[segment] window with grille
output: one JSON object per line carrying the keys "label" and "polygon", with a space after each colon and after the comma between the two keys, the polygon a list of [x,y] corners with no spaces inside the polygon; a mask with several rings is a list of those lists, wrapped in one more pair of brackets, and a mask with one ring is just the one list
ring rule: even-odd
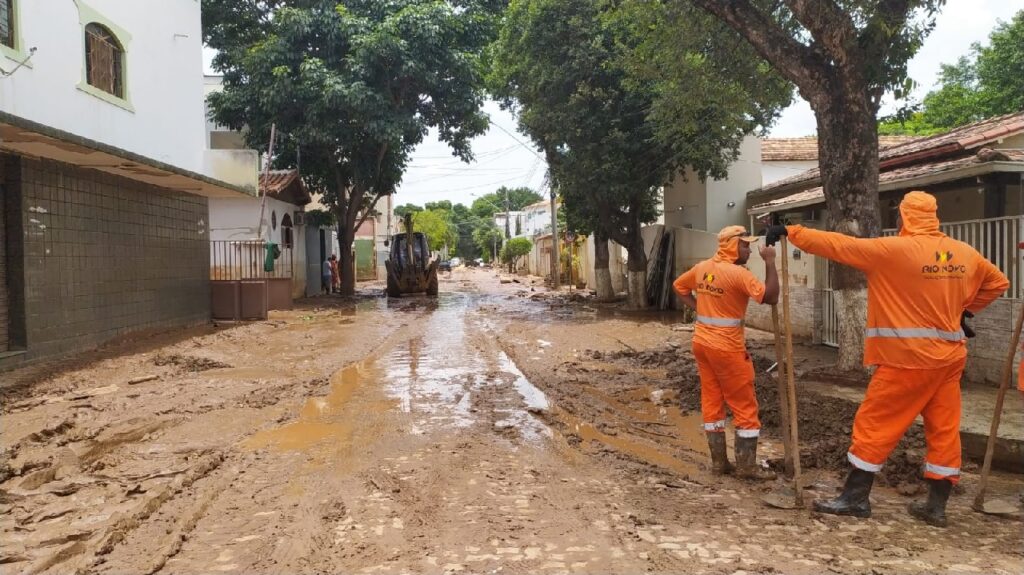
{"label": "window with grille", "polygon": [[123,50],[116,38],[108,29],[98,24],[88,24],[85,33],[86,70],[88,84],[120,98],[124,98],[123,69]]}
{"label": "window with grille", "polygon": [[14,0],[0,0],[0,44],[4,45],[11,48],[15,48],[15,25]]}

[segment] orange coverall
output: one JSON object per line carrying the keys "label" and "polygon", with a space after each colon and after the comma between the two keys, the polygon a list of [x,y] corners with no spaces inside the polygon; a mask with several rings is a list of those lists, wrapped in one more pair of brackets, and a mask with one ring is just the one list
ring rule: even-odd
{"label": "orange coverall", "polygon": [[735,426],[740,437],[758,437],[761,426],[758,415],[758,405],[754,390],[754,367],[745,347],[743,321],[750,298],[761,304],[766,287],[746,268],[734,263],[738,257],[739,238],[732,237],[719,240],[719,249],[713,258],[699,263],[676,279],[673,284],[674,289],[681,297],[696,292],[697,314],[693,340],[693,351],[701,381],[702,417],[705,431],[724,432],[726,421],[726,404],[733,413]]}
{"label": "orange coverall", "polygon": [[1010,284],[1004,275],[972,247],[940,233],[935,197],[923,192],[909,192],[900,205],[902,227],[898,237],[859,239],[838,233],[813,230],[798,226],[786,227],[791,242],[800,249],[861,270],[867,275],[868,303],[864,364],[878,366],[855,418],[848,460],[858,468],[876,473],[919,413],[923,416],[927,446],[925,478],[959,481],[961,461],[960,424],[961,407],[960,380],[967,356],[966,340],[960,325],[963,310],[979,312],[1006,290]]}

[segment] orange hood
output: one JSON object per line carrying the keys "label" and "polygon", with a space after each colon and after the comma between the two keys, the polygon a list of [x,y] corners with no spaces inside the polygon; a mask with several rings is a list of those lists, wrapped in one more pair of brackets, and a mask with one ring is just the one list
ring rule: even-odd
{"label": "orange hood", "polygon": [[732,226],[727,226],[720,231],[718,235],[718,250],[712,260],[716,261],[730,263],[735,263],[739,256],[739,241],[756,242],[758,238],[749,234],[743,226],[734,225]]}
{"label": "orange hood", "polygon": [[733,237],[726,239],[720,239],[718,249],[712,260],[729,263],[735,263],[739,256],[739,237]]}
{"label": "orange hood", "polygon": [[899,234],[901,236],[927,235],[931,236],[942,235],[939,229],[939,221],[936,214],[937,210],[937,203],[935,197],[925,192],[919,191],[913,191],[906,194],[900,204],[899,208],[902,224]]}

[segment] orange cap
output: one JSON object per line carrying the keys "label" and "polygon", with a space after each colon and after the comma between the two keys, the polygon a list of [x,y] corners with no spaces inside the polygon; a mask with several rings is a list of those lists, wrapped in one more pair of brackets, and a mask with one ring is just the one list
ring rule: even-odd
{"label": "orange cap", "polygon": [[759,236],[750,235],[748,231],[742,226],[734,225],[723,228],[718,235],[718,240],[720,244],[725,243],[734,238],[750,243],[760,240]]}

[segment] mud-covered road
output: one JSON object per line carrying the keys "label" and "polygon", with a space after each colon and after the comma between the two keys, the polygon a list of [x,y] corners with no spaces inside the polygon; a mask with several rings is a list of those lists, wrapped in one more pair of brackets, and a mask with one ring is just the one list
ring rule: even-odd
{"label": "mud-covered road", "polygon": [[[1020,520],[984,516],[968,510],[976,477],[968,474],[950,505],[952,527],[942,530],[914,522],[904,512],[913,484],[875,489],[873,519],[859,520],[764,508],[759,499],[771,486],[709,477],[698,414],[680,410],[694,390],[688,339],[669,316],[635,315],[549,297],[539,285],[499,283],[493,272],[459,270],[443,281],[441,298],[388,300],[368,293],[357,299],[319,298],[255,324],[203,328],[120,344],[45,373],[39,369],[3,374],[0,440],[0,573],[633,573],[646,572],[771,573],[1019,573],[1024,571]],[[835,493],[838,471],[823,464],[810,470],[808,498]],[[1000,476],[995,487],[1009,493],[1020,488],[1019,477]],[[768,437],[762,456],[776,459],[782,449]]]}

